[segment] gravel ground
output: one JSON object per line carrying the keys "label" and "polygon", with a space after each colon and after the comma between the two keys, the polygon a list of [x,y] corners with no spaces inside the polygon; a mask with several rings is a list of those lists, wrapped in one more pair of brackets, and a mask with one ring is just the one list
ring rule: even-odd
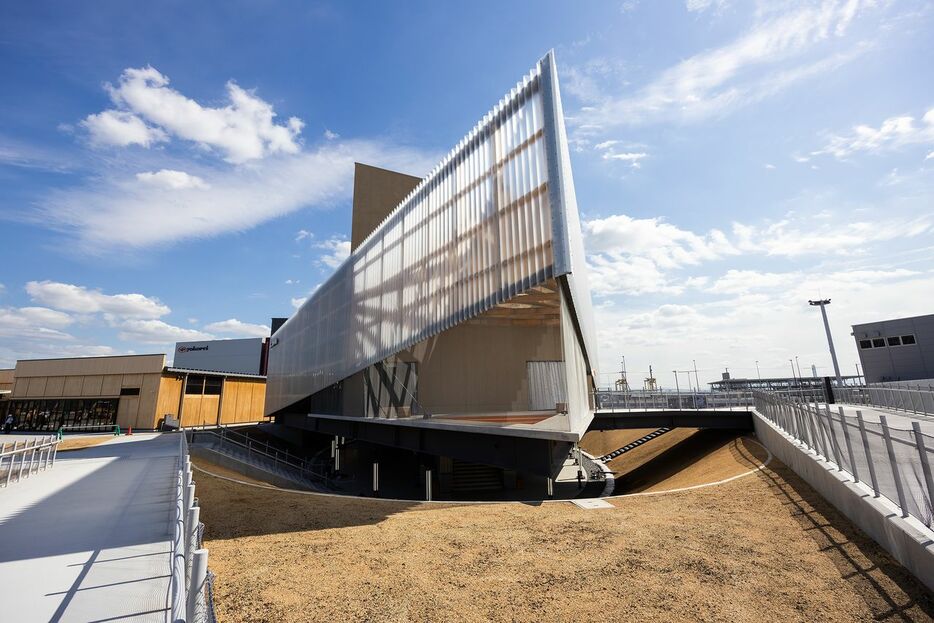
{"label": "gravel ground", "polygon": [[77,437],[67,437],[60,442],[57,451],[62,452],[81,449],[95,446],[115,438],[111,435],[95,435],[97,436]]}
{"label": "gravel ground", "polygon": [[[554,621],[609,619],[680,621],[793,621],[932,620],[933,596],[889,556],[842,517],[788,469],[774,461],[766,469],[728,483],[678,493],[614,498],[614,509],[585,511],[565,502],[541,504],[420,504],[322,496],[245,486],[196,472],[211,569],[217,574],[216,600],[223,623],[289,621]],[[726,449],[715,449],[693,462],[694,476],[673,474],[653,487],[724,473],[724,464],[733,460],[735,473],[755,462],[754,443],[726,441]]]}

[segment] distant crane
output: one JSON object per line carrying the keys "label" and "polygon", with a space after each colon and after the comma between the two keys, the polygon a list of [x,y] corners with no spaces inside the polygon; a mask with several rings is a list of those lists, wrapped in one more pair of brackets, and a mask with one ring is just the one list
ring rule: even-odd
{"label": "distant crane", "polygon": [[630,392],[630,387],[628,382],[625,361],[625,357],[623,355],[621,363],[620,378],[616,382],[616,391]]}
{"label": "distant crane", "polygon": [[649,376],[644,379],[644,389],[648,391],[656,391],[658,388],[657,381],[654,377],[652,365],[649,365]]}

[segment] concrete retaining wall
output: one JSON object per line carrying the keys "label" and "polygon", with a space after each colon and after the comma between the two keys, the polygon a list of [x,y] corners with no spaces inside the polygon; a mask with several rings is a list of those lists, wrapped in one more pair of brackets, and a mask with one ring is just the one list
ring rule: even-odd
{"label": "concrete retaining wall", "polygon": [[839,471],[834,467],[797,445],[795,441],[758,413],[753,411],[753,425],[758,438],[773,454],[818,492],[823,497],[886,550],[930,589],[934,591],[934,533],[912,517],[902,518],[899,509],[883,498],[875,498],[869,488],[853,481],[850,475]]}

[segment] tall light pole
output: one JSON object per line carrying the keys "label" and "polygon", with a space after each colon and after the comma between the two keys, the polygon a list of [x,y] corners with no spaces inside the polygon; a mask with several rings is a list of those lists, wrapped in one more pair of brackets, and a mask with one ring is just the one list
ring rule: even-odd
{"label": "tall light pole", "polygon": [[697,369],[696,362],[697,361],[692,359],[695,377],[695,382],[697,386],[698,392],[700,392],[700,388]]}
{"label": "tall light pole", "polygon": [[794,358],[797,369],[798,379],[803,378],[800,367],[799,358],[796,354]]}
{"label": "tall light pole", "polygon": [[831,299],[823,299],[821,300],[809,300],[809,305],[814,306],[819,306],[821,310],[824,326],[827,338],[835,373],[838,386],[842,386],[842,379],[836,355],[826,310],[826,306],[831,303]]}
{"label": "tall light pole", "polygon": [[755,362],[757,373],[757,377],[760,381],[761,379],[761,374],[759,368],[759,362],[757,359]]}

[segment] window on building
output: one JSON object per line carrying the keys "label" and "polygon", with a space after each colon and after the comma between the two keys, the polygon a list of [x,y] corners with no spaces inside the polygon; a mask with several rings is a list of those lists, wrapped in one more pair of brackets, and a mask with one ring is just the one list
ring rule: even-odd
{"label": "window on building", "polygon": [[190,375],[188,378],[185,393],[191,395],[201,395],[204,391],[205,377],[197,375]]}
{"label": "window on building", "polygon": [[222,386],[222,377],[207,377],[205,381],[204,394],[207,395],[220,395]]}
{"label": "window on building", "polygon": [[140,388],[136,387],[125,387],[121,389],[120,394],[122,396],[138,396],[140,393]]}
{"label": "window on building", "polygon": [[871,349],[872,347],[872,341],[869,339],[862,339],[864,340],[859,340],[859,347],[862,349]]}
{"label": "window on building", "polygon": [[916,344],[915,337],[914,335],[901,335],[901,341],[902,345],[912,345]]}
{"label": "window on building", "polygon": [[873,347],[878,348],[885,347],[885,339],[883,338],[874,338],[873,337],[872,342]]}
{"label": "window on building", "polygon": [[898,336],[887,337],[888,346],[898,346],[902,345],[901,338]]}
{"label": "window on building", "polygon": [[8,412],[14,416],[14,424],[18,430],[41,431],[53,431],[63,427],[70,431],[99,430],[103,426],[111,426],[116,423],[118,399],[47,399],[45,400],[12,400]]}

